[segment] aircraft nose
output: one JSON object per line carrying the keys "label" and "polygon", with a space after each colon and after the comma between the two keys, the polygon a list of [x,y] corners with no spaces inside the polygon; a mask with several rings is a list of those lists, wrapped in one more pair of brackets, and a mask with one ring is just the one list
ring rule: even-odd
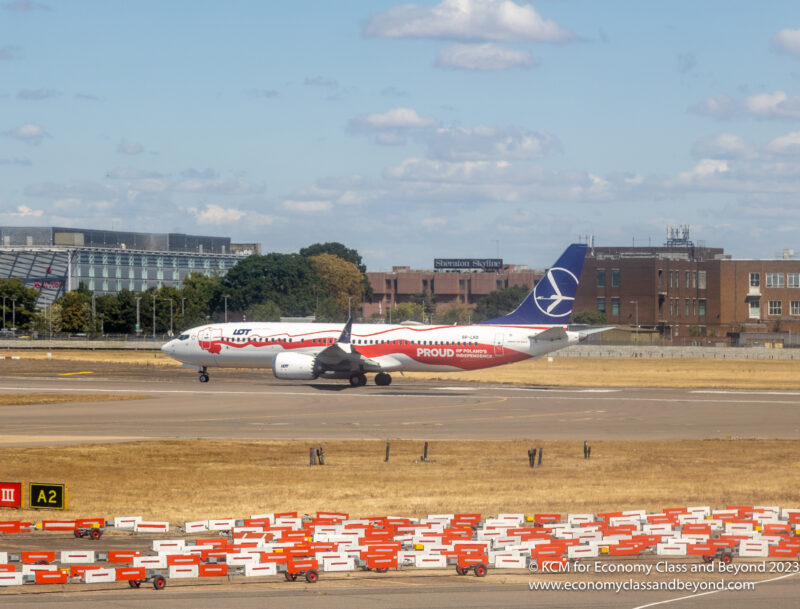
{"label": "aircraft nose", "polygon": [[175,349],[175,342],[176,341],[172,340],[162,345],[161,350],[165,355],[171,355],[174,353]]}

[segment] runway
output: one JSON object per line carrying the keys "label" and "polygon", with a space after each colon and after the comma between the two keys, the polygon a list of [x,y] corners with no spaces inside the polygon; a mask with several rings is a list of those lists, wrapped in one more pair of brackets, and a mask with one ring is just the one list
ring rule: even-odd
{"label": "runway", "polygon": [[338,382],[312,383],[281,382],[259,375],[219,378],[203,385],[184,373],[160,378],[11,376],[0,377],[0,393],[67,393],[141,396],[147,399],[1,407],[3,420],[0,445],[58,444],[90,441],[195,438],[222,439],[301,439],[330,440],[365,439],[453,439],[486,440],[532,439],[553,440],[671,440],[725,438],[800,438],[800,392],[669,389],[604,389],[491,386],[463,383],[398,380],[389,387],[350,387]]}

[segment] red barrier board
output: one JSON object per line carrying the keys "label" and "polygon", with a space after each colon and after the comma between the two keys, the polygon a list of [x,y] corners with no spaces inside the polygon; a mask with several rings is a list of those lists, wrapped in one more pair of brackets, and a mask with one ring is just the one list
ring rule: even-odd
{"label": "red barrier board", "polygon": [[21,563],[29,565],[35,564],[41,561],[48,563],[55,563],[56,551],[21,551]]}
{"label": "red barrier board", "polygon": [[16,566],[13,564],[0,564],[0,573],[12,573],[16,571]]}
{"label": "red barrier board", "polygon": [[227,576],[228,572],[228,564],[200,564],[198,567],[198,577],[204,577]]}
{"label": "red barrier board", "polygon": [[21,532],[22,524],[20,521],[2,521],[0,524],[0,533],[5,534],[13,534]]}
{"label": "red barrier board", "polygon": [[18,482],[0,482],[0,507],[9,508],[23,508],[23,500],[22,483]]}
{"label": "red barrier board", "polygon": [[63,584],[68,582],[68,577],[69,575],[67,571],[35,571],[35,584]]}
{"label": "red barrier board", "polygon": [[125,568],[116,568],[116,581],[143,580],[146,578],[146,567],[129,567]]}

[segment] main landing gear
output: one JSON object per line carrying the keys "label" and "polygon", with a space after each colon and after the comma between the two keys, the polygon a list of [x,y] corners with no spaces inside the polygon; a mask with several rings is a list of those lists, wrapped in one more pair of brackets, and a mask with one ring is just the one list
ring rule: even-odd
{"label": "main landing gear", "polygon": [[204,366],[199,372],[199,377],[198,377],[200,382],[205,383],[209,381],[209,376],[207,372],[207,368]]}
{"label": "main landing gear", "polygon": [[[392,380],[390,374],[382,372],[375,375],[375,384],[379,386],[386,386],[390,385]],[[363,374],[353,374],[349,379],[352,387],[364,386],[367,382],[367,377]]]}
{"label": "main landing gear", "polygon": [[362,374],[355,374],[350,377],[349,381],[352,387],[362,386],[366,385],[367,381],[366,375]]}

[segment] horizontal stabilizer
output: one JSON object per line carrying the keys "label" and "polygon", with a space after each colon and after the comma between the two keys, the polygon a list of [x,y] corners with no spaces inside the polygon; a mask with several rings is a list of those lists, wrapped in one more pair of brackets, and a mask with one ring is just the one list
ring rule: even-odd
{"label": "horizontal stabilizer", "polygon": [[563,340],[567,340],[567,335],[563,327],[557,326],[548,329],[536,335],[529,337],[536,342],[549,342]]}

